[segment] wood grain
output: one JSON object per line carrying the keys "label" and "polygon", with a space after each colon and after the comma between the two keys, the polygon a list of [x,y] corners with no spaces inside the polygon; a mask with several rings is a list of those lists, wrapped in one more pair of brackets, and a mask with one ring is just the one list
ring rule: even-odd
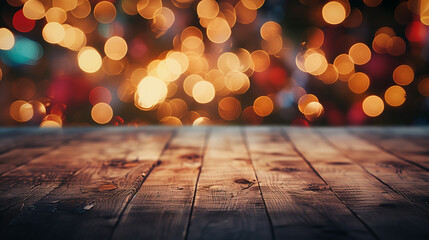
{"label": "wood grain", "polygon": [[428,213],[411,204],[403,197],[379,181],[339,151],[334,148],[323,139],[311,130],[298,129],[287,129],[287,133],[298,150],[331,188],[336,195],[364,222],[380,239],[426,239],[429,235],[429,217]]}
{"label": "wood grain", "polygon": [[[7,135],[0,138],[0,146],[3,146],[3,152],[0,156],[0,175],[1,175],[26,163],[49,152],[75,138],[82,134],[82,130],[73,130],[50,129],[39,131],[33,130],[26,134],[13,134],[12,138],[7,137]],[[5,145],[1,142],[5,140],[9,141]]]}
{"label": "wood grain", "polygon": [[347,157],[352,160],[393,190],[404,197],[410,202],[419,206],[424,210],[429,210],[429,172],[426,171],[408,162],[404,161],[372,144],[352,135],[341,129],[324,129],[317,131],[323,136],[335,147]]}
{"label": "wood grain", "polygon": [[204,156],[203,164],[198,183],[194,207],[192,214],[189,231],[187,235],[187,239],[271,239],[272,235],[269,222],[253,168],[245,147],[239,128],[213,128],[209,137],[206,150]]}
{"label": "wood grain", "polygon": [[326,184],[293,149],[290,144],[282,135],[280,129],[268,128],[247,128],[246,135],[251,158],[254,164],[265,202],[274,227],[276,239],[376,239],[353,214],[335,195]]}
{"label": "wood grain", "polygon": [[201,166],[201,161],[203,153],[203,148],[205,143],[206,129],[192,129],[186,128],[178,131],[176,135],[169,144],[160,159],[160,164],[153,170],[140,189],[129,204],[113,234],[113,239],[183,239],[185,235],[188,224],[190,214],[197,180]]}
{"label": "wood grain", "polygon": [[[105,238],[109,237],[120,215],[141,185],[143,181],[158,159],[160,154],[171,135],[171,131],[114,134],[91,134],[84,138],[84,143],[77,141],[68,146],[60,148],[50,154],[35,160],[13,172],[15,177],[18,173],[20,178],[27,172],[41,176],[37,180],[33,179],[29,182],[13,188],[18,192],[8,193],[14,195],[23,191],[28,191],[30,195],[20,194],[28,197],[23,201],[26,205],[23,212],[9,223],[4,234],[13,238],[27,239],[31,237],[46,239],[86,239]],[[62,168],[66,169],[67,173],[55,174]],[[20,231],[24,226],[27,231]]]}
{"label": "wood grain", "polygon": [[0,128],[0,237],[4,239],[247,239],[429,239],[429,128],[423,127],[296,128],[292,127],[186,127],[180,128],[151,126],[138,128],[122,127],[48,129],[28,128]]}
{"label": "wood grain", "polygon": [[[417,129],[414,129],[414,134],[412,135],[403,131],[395,130],[397,131],[386,129],[385,131],[381,131],[378,129],[372,129],[364,131],[354,131],[355,134],[388,152],[396,156],[402,160],[413,164],[429,172],[429,152],[428,150],[429,142],[427,139],[427,133],[424,142],[427,143],[421,145],[416,143],[412,140],[417,134],[421,130]],[[396,136],[399,132],[400,136]],[[422,142],[422,139],[419,140]]]}

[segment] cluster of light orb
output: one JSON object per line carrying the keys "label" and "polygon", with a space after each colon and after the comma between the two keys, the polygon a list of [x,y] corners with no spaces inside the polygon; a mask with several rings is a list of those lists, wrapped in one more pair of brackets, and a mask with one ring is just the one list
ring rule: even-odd
{"label": "cluster of light orb", "polygon": [[[159,121],[163,123],[180,125],[185,116],[189,117],[196,125],[210,122],[209,115],[203,112],[189,111],[187,102],[174,97],[178,88],[182,88],[184,92],[198,104],[208,104],[216,100],[218,114],[224,121],[233,121],[242,114],[250,112],[260,117],[265,117],[271,114],[275,107],[272,96],[258,96],[250,107],[243,107],[235,95],[245,94],[251,86],[251,76],[256,72],[264,72],[269,68],[272,58],[278,57],[284,47],[282,27],[274,21],[266,21],[261,25],[259,33],[261,40],[260,49],[251,52],[243,48],[232,49],[231,37],[236,23],[249,24],[255,21],[258,9],[263,6],[265,0],[242,0],[233,5],[229,1],[202,0],[194,5],[200,27],[191,26],[184,29],[172,39],[173,48],[163,52],[147,65],[135,67],[131,72],[131,77],[123,80],[118,89],[118,98],[125,102],[133,102],[136,107],[144,111],[156,110]],[[126,68],[124,61],[129,53],[128,44],[122,34],[106,37],[103,52],[90,45],[88,35],[97,27],[90,24],[79,24],[79,19],[83,21],[88,17],[94,18],[98,23],[107,24],[114,22],[119,10],[111,1],[98,1],[93,8],[89,0],[52,0],[52,4],[48,5],[42,0],[24,0],[20,14],[33,21],[45,19],[46,23],[41,32],[43,38],[47,43],[55,44],[76,52],[78,66],[84,73],[93,74],[102,69],[107,75],[118,75]],[[360,42],[353,44],[348,51],[337,56],[332,62],[328,61],[321,47],[324,41],[324,32],[318,28],[312,29],[306,48],[296,56],[295,61],[298,68],[327,84],[333,84],[338,80],[346,82],[352,92],[364,96],[371,84],[371,77],[363,72],[357,72],[355,67],[367,64],[371,59],[371,49],[378,54],[389,54],[393,56],[400,56],[406,52],[406,42],[390,28],[382,27],[376,33],[370,46]],[[371,117],[379,116],[384,111],[384,102],[393,107],[401,106],[405,102],[406,92],[404,88],[414,80],[414,71],[412,66],[404,64],[397,67],[392,74],[393,84],[385,91],[383,96],[370,95],[363,97],[362,108],[365,114]],[[123,0],[119,4],[127,15],[139,15],[150,22],[150,29],[157,39],[166,34],[176,21],[175,12],[163,4],[163,0]],[[322,18],[329,25],[339,25],[352,26],[363,19],[359,10],[351,9],[348,0],[329,1],[320,8]],[[313,121],[323,115],[324,109],[316,96],[312,94],[303,94],[298,101],[298,109],[308,120]],[[34,103],[18,99],[10,106],[10,116],[18,122],[28,122],[36,112]],[[114,115],[110,102],[95,102],[91,111],[92,120],[100,124],[109,123]],[[0,28],[0,50],[11,50],[15,43],[15,35],[6,28]],[[422,23],[429,26],[429,2],[421,1],[419,16]],[[40,126],[62,126],[62,118],[48,113]],[[429,78],[424,78],[417,86],[423,96],[429,96]],[[193,7],[194,0],[171,0],[175,7],[181,8]],[[368,7],[377,7],[383,0],[363,0]],[[34,27],[34,23],[17,30],[25,32]],[[16,0],[8,0],[10,4]]]}

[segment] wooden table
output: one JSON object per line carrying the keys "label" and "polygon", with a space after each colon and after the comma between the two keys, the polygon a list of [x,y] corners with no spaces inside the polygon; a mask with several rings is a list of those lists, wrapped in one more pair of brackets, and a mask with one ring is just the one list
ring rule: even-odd
{"label": "wooden table", "polygon": [[139,128],[70,128],[61,130],[28,128],[12,129],[0,129],[0,239],[264,239],[429,239],[429,128],[298,128],[276,127],[229,127],[195,128],[143,127]]}

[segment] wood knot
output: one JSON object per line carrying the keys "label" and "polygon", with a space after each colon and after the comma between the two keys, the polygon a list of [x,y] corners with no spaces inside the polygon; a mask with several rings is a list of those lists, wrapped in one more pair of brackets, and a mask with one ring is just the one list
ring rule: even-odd
{"label": "wood knot", "polygon": [[102,192],[103,191],[108,191],[113,190],[117,188],[118,188],[118,186],[113,184],[106,184],[102,185],[98,187],[98,191]]}
{"label": "wood knot", "polygon": [[137,167],[135,166],[139,165],[139,161],[137,160],[132,161],[128,161],[121,159],[116,159],[109,161],[108,166],[111,167],[124,168],[128,168]]}
{"label": "wood knot", "polygon": [[183,154],[185,155],[181,155],[180,158],[182,159],[193,160],[201,157],[200,156],[199,154]]}
{"label": "wood knot", "polygon": [[246,179],[242,178],[243,179],[235,179],[234,182],[239,184],[248,185],[244,187],[241,189],[243,190],[247,189],[254,185],[257,181],[255,180],[250,181]]}

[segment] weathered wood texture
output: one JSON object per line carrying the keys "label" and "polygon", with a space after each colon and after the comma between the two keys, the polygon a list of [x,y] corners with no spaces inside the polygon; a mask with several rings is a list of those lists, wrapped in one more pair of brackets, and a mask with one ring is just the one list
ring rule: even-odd
{"label": "weathered wood texture", "polygon": [[142,127],[138,128],[73,128],[60,130],[28,128],[12,129],[0,129],[0,239],[240,239],[429,239],[429,128],[318,128],[256,127],[219,127],[197,128]]}

